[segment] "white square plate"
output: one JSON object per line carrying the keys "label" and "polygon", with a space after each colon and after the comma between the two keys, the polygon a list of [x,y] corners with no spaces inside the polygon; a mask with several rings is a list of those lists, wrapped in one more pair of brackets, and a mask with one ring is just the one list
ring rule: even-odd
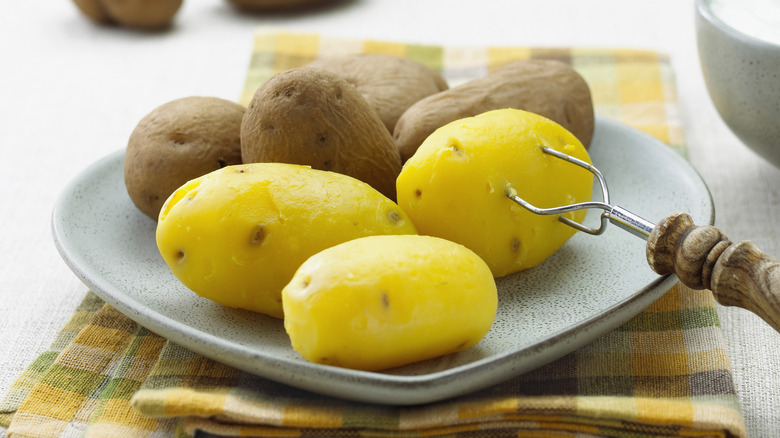
{"label": "white square plate", "polygon": [[[147,328],[202,355],[255,374],[296,387],[331,396],[359,401],[403,405],[433,402],[481,389],[551,362],[615,328],[646,308],[676,283],[676,278],[657,276],[646,263],[644,241],[613,226],[600,236],[578,233],[555,254],[535,268],[499,279],[499,311],[493,328],[479,344],[463,352],[383,372],[363,372],[307,362],[292,349],[281,320],[246,311],[226,308],[195,295],[173,276],[158,253],[155,242],[155,222],[137,210],[126,193],[123,177],[123,150],[102,159],[83,171],[64,191],[54,209],[52,223],[55,243],[66,263],[82,281],[109,304]],[[606,177],[612,201],[654,223],[673,211],[688,212],[699,225],[713,224],[714,210],[709,191],[697,173],[680,155],[653,137],[616,122],[598,117],[590,152],[593,163]],[[589,212],[586,223],[597,224],[599,211]]]}

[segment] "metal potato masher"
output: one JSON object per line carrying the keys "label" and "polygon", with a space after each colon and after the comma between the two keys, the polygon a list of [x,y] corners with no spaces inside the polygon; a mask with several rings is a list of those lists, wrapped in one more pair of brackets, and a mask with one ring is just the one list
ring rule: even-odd
{"label": "metal potato masher", "polygon": [[[599,170],[587,162],[549,148],[541,146],[542,152],[589,170],[600,184],[602,201],[590,201],[548,208],[539,208],[522,199],[511,186],[506,189],[506,196],[532,213],[542,215],[557,215],[559,221],[580,231],[595,235],[601,235],[610,223],[646,240],[646,258],[651,268],[660,275],[675,274],[683,284],[693,289],[709,289],[720,304],[741,307],[755,313],[780,333],[780,261],[773,259],[762,252],[750,241],[731,242],[720,230],[712,226],[697,226],[687,213],[673,213],[654,224],[621,207],[611,205],[606,181]],[[602,209],[599,228],[592,228],[565,217],[561,214],[584,209]]]}

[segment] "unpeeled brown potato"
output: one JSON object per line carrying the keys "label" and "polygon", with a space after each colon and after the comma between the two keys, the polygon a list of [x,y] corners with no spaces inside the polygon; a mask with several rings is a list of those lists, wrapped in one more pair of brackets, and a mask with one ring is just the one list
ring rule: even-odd
{"label": "unpeeled brown potato", "polygon": [[487,111],[508,108],[520,109],[541,115],[556,122],[575,135],[587,149],[592,138],[595,121],[590,89],[584,79],[570,66],[562,62],[550,60],[520,60],[505,65],[487,75],[422,99],[410,107],[397,122],[393,135],[404,162],[409,159],[428,136],[438,128],[458,119],[474,116]]}
{"label": "unpeeled brown potato", "polygon": [[111,21],[107,13],[103,7],[100,0],[73,0],[78,9],[90,19],[99,23],[107,23]]}
{"label": "unpeeled brown potato", "polygon": [[116,23],[126,27],[142,29],[157,29],[169,26],[173,18],[180,8],[183,0],[73,0],[76,5],[88,18],[100,23]]}
{"label": "unpeeled brown potato", "polygon": [[278,73],[270,78],[258,88],[248,107],[241,126],[241,148],[244,163],[261,162],[279,162],[312,166],[316,169],[336,172],[348,175],[367,183],[389,198],[395,201],[395,180],[401,168],[400,156],[390,134],[375,111],[350,83],[331,72],[311,67],[300,67]]}
{"label": "unpeeled brown potato", "polygon": [[306,66],[320,68],[332,72],[342,77],[355,86],[360,93],[377,112],[391,134],[398,119],[412,104],[428,96],[448,89],[447,81],[437,72],[424,64],[405,57],[381,54],[361,54],[333,57],[325,57],[317,59]]}
{"label": "unpeeled brown potato", "polygon": [[241,163],[240,126],[245,110],[240,104],[214,97],[187,97],[169,102],[155,109],[141,120],[131,134],[127,147],[124,166],[124,175],[127,191],[135,205],[145,214],[156,220],[164,202],[175,190],[188,181],[225,166]]}
{"label": "unpeeled brown potato", "polygon": [[260,12],[283,11],[291,10],[295,9],[312,7],[336,2],[339,0],[228,0],[231,5],[241,11],[250,12]]}

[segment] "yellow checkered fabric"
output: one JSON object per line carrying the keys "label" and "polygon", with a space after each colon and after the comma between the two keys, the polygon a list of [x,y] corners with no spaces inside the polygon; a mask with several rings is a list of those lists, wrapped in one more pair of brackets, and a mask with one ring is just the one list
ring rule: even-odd
{"label": "yellow checkered fabric", "polygon": [[[8,427],[8,436],[112,436],[145,437],[204,436],[465,437],[577,437],[600,436],[631,437],[679,436],[692,437],[746,437],[712,294],[677,285],[651,306],[619,328],[555,362],[497,385],[465,396],[423,406],[403,407],[362,404],[317,395],[246,373],[194,353],[144,329],[90,293],[52,345],[13,385],[0,404],[0,425]],[[451,86],[482,75],[501,64],[518,58],[553,58],[570,62],[590,83],[597,112],[650,133],[681,152],[685,152],[680,124],[677,118],[674,79],[667,57],[650,51],[591,49],[480,48],[427,46],[282,33],[265,33],[257,35],[241,102],[246,104],[259,84],[277,71],[301,65],[320,55],[344,53],[389,53],[410,57],[432,66],[443,74]]]}

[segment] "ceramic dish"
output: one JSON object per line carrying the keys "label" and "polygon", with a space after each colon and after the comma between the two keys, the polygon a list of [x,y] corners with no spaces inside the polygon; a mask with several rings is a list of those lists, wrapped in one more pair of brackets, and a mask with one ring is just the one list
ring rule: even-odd
{"label": "ceramic dish", "polygon": [[[644,241],[614,226],[598,237],[579,232],[556,253],[538,267],[498,280],[500,305],[496,321],[488,335],[474,347],[463,352],[380,373],[351,370],[309,363],[292,350],[281,321],[251,312],[226,308],[196,296],[177,281],[158,254],[154,240],[155,222],[138,211],[127,196],[123,182],[123,151],[118,151],[87,168],[65,190],[54,209],[52,226],[56,247],[75,274],[98,295],[126,315],[155,332],[198,353],[246,371],[302,389],[350,400],[403,405],[436,401],[481,389],[541,366],[572,351],[625,322],[661,296],[676,282],[676,278],[658,276],[648,267],[644,254]],[[712,224],[714,213],[708,189],[695,171],[677,153],[650,136],[610,120],[599,118],[590,151],[594,164],[602,171],[609,185],[612,201],[654,222],[674,211],[687,211],[699,225]],[[590,212],[585,223],[596,224],[598,212]]]}
{"label": "ceramic dish", "polygon": [[747,146],[760,156],[776,166],[780,166],[780,93],[780,3],[775,0],[697,0],[695,12],[696,38],[703,79],[715,108],[731,131]]}

